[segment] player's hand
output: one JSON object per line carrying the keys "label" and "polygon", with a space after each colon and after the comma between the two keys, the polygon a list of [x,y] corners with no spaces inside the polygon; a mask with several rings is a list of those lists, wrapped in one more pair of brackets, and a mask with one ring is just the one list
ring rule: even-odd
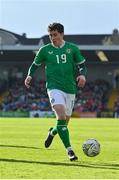
{"label": "player's hand", "polygon": [[84,75],[79,75],[76,80],[77,80],[79,88],[80,87],[84,87],[85,83],[86,83],[86,79]]}
{"label": "player's hand", "polygon": [[24,85],[28,88],[30,88],[30,85],[32,78],[31,76],[27,76],[24,83],[26,84]]}

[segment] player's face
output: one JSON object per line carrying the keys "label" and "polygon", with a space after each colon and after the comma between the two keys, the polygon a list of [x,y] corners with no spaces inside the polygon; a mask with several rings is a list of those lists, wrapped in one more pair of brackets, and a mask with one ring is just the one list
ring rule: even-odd
{"label": "player's face", "polygon": [[64,33],[60,33],[56,30],[54,31],[50,31],[49,34],[50,41],[56,46],[58,47],[62,45],[62,44]]}

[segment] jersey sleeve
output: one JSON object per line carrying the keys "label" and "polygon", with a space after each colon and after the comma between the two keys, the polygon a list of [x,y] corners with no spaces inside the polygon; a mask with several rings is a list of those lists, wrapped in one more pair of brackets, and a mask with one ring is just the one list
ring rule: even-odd
{"label": "jersey sleeve", "polygon": [[44,48],[40,48],[36,55],[34,59],[34,64],[39,65],[41,65],[45,60],[44,53],[45,55],[44,50]]}
{"label": "jersey sleeve", "polygon": [[76,45],[74,48],[74,60],[76,64],[81,64],[85,62],[85,59],[82,55],[78,47]]}

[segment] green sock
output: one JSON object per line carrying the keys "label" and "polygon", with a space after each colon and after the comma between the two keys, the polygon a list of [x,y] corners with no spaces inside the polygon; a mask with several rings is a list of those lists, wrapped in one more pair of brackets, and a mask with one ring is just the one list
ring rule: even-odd
{"label": "green sock", "polygon": [[[54,127],[51,131],[51,133],[54,137],[58,132],[57,131],[57,127]],[[68,125],[68,122],[66,120],[66,125]]]}
{"label": "green sock", "polygon": [[69,136],[69,132],[66,124],[66,120],[58,120],[57,123],[57,131],[66,149],[67,148],[71,146],[70,143]]}
{"label": "green sock", "polygon": [[51,133],[54,137],[57,133],[57,127],[55,127],[51,130]]}

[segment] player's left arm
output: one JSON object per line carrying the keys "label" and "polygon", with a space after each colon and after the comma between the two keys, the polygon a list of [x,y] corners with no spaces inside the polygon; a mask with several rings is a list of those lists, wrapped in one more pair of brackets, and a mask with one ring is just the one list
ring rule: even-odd
{"label": "player's left arm", "polygon": [[74,53],[75,61],[78,71],[78,75],[76,79],[78,83],[79,88],[80,87],[84,87],[84,86],[86,82],[87,69],[85,63],[86,60],[85,59],[82,55],[78,47],[76,45],[75,48]]}
{"label": "player's left arm", "polygon": [[76,79],[78,83],[79,88],[80,87],[84,87],[84,86],[86,82],[87,69],[84,61],[83,63],[79,64],[77,64],[78,71],[78,75]]}

